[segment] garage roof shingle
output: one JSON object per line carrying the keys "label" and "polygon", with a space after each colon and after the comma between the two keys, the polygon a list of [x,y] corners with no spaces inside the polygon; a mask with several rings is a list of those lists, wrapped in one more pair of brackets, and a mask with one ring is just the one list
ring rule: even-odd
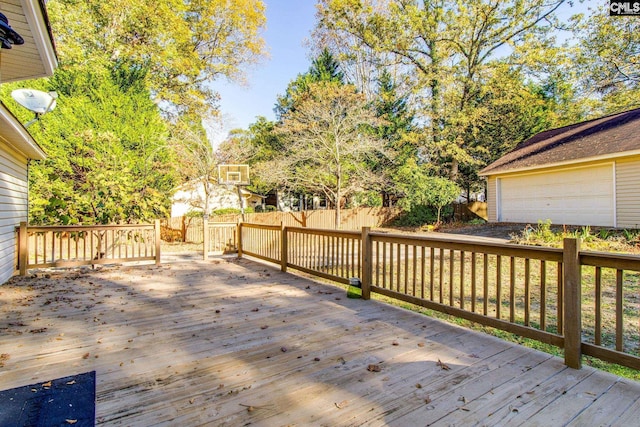
{"label": "garage roof shingle", "polygon": [[640,150],[640,108],[539,133],[520,143],[510,152],[480,171],[480,175],[489,175],[506,172],[513,170],[526,169],[561,163],[568,163],[584,159],[631,151]]}

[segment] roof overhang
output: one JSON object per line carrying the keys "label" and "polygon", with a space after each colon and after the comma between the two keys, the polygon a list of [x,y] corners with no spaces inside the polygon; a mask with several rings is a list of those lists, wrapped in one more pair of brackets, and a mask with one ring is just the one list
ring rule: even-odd
{"label": "roof overhang", "polygon": [[594,163],[608,161],[619,158],[640,156],[640,150],[635,150],[633,151],[629,151],[606,154],[607,155],[596,156],[565,161],[538,165],[528,167],[508,169],[499,169],[494,171],[480,172],[477,174],[480,176],[493,176],[517,174],[532,172],[541,170],[559,168],[573,166],[579,166],[588,163]]}
{"label": "roof overhang", "polygon": [[12,49],[0,49],[0,83],[10,82],[51,76],[57,66],[57,58],[52,34],[45,7],[44,0],[3,0],[0,4],[0,11],[8,18],[10,26],[24,38],[24,45],[14,45]]}
{"label": "roof overhang", "polygon": [[24,155],[28,159],[42,160],[46,158],[46,155],[42,148],[39,146],[26,129],[11,112],[7,109],[5,105],[0,102],[0,129],[3,129],[0,133],[0,140]]}

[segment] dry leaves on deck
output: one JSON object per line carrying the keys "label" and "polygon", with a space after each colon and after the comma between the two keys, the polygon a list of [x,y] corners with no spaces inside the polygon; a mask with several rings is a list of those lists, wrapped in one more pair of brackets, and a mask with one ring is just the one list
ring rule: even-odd
{"label": "dry leaves on deck", "polygon": [[446,370],[450,370],[451,368],[446,364],[439,359],[438,358],[437,366],[441,367],[441,369]]}
{"label": "dry leaves on deck", "polygon": [[380,372],[381,370],[381,369],[380,365],[376,364],[369,364],[367,368],[368,371],[373,372]]}

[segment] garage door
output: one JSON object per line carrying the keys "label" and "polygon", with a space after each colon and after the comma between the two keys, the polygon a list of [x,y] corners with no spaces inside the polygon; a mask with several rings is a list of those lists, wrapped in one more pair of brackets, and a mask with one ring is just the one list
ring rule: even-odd
{"label": "garage door", "polygon": [[498,179],[498,220],[505,222],[525,222],[536,223],[540,220],[550,219],[553,224],[614,226],[614,200],[613,165],[608,165],[504,178]]}

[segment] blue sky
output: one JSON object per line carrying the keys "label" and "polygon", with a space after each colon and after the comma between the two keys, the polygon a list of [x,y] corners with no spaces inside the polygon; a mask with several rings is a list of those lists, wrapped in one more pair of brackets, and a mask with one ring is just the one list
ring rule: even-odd
{"label": "blue sky", "polygon": [[264,116],[270,119],[275,119],[273,109],[277,96],[284,93],[289,82],[299,74],[307,71],[310,65],[310,60],[307,56],[307,48],[304,42],[309,39],[315,22],[315,0],[266,0],[267,27],[264,36],[270,57],[247,71],[247,86],[243,87],[237,84],[223,81],[215,82],[214,87],[221,95],[221,106],[223,122],[223,129],[247,128],[249,124],[255,121],[256,116]]}
{"label": "blue sky", "polygon": [[[284,93],[289,82],[299,74],[307,71],[310,65],[309,50],[305,43],[310,37],[315,24],[315,0],[265,0],[267,20],[267,27],[264,36],[270,57],[265,59],[247,72],[247,86],[242,86],[236,83],[219,80],[213,86],[221,95],[222,122],[217,133],[217,137],[223,137],[231,129],[246,128],[259,116],[264,116],[271,120],[275,118],[273,109],[277,96]],[[600,0],[587,0],[583,3],[575,1],[573,7],[565,7],[561,16],[567,18],[575,13],[586,11],[587,6],[598,7]]]}

